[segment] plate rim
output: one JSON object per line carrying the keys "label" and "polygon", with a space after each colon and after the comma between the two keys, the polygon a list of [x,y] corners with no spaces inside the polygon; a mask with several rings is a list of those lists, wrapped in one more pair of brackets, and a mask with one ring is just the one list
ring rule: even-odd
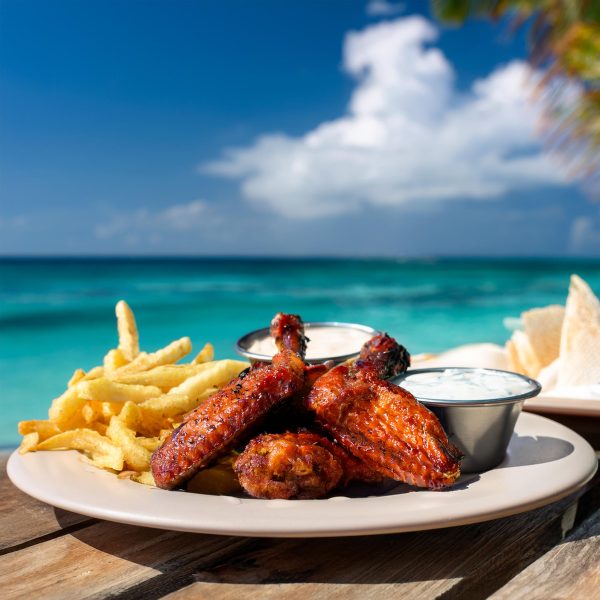
{"label": "plate rim", "polygon": [[[325,526],[317,521],[312,527],[267,529],[259,524],[247,523],[243,528],[222,525],[222,516],[212,525],[205,522],[200,526],[161,515],[135,514],[99,506],[82,506],[80,502],[68,497],[57,497],[29,480],[25,460],[37,460],[35,453],[20,455],[16,449],[9,458],[6,473],[15,486],[25,493],[41,501],[61,509],[96,518],[127,524],[176,531],[236,536],[265,537],[344,537],[429,530],[471,524],[505,517],[541,507],[566,497],[586,485],[596,472],[598,465],[596,454],[588,442],[575,432],[561,424],[536,414],[525,413],[519,418],[534,424],[548,422],[577,444],[578,450],[588,455],[589,463],[585,468],[581,465],[581,475],[567,486],[526,501],[481,510],[448,519],[446,515],[400,524],[391,522],[380,526],[355,524],[351,527]],[[400,498],[404,495],[372,496],[364,498],[350,498],[339,496],[323,500],[260,500],[248,498],[239,499],[226,496],[209,496],[176,492],[186,499],[182,501],[186,506],[192,497],[210,505],[216,502],[219,509],[228,504],[245,504],[271,508],[300,506],[307,507],[319,507],[318,503],[325,503],[329,506],[339,500],[344,500],[337,505],[351,502],[356,509],[365,504],[385,506],[393,498]],[[62,460],[68,454],[81,465],[105,477],[117,477],[84,463],[75,450],[62,453]],[[145,494],[172,494],[173,492],[144,487],[128,480],[118,480],[119,484],[134,486]],[[441,492],[421,491],[426,494],[442,494],[462,491],[458,489]],[[487,473],[502,469],[501,465]],[[517,468],[529,468],[533,465],[525,465]],[[413,495],[417,490],[406,492]],[[180,504],[179,499],[172,503]]]}
{"label": "plate rim", "polygon": [[571,395],[560,396],[547,394],[542,393],[536,397],[526,400],[524,404],[524,410],[539,414],[548,414],[581,416],[594,417],[600,417],[600,399],[579,398]]}

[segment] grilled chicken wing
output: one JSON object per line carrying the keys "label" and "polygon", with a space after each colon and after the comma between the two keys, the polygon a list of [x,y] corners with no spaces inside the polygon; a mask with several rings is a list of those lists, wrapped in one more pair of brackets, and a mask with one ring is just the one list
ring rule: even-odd
{"label": "grilled chicken wing", "polygon": [[369,483],[380,483],[383,479],[382,475],[374,471],[334,442],[318,434],[308,431],[302,431],[295,433],[263,434],[253,439],[239,456],[234,464],[234,469],[243,488],[254,497],[271,499],[312,498],[323,497],[336,486],[344,486],[353,481]]}
{"label": "grilled chicken wing", "polygon": [[323,497],[340,482],[344,471],[339,460],[323,445],[321,436],[311,433],[285,433],[283,434],[263,434],[253,439],[239,456],[234,464],[234,469],[243,488],[251,495],[258,498],[279,499],[306,499]]}
{"label": "grilled chicken wing", "polygon": [[152,455],[151,468],[157,487],[168,489],[177,487],[218,456],[232,447],[239,438],[256,423],[262,419],[270,409],[299,391],[303,388],[305,376],[304,356],[306,344],[302,320],[298,316],[279,313],[272,321],[271,330],[279,351],[270,364],[263,364],[249,370],[246,374],[235,379],[210,397],[189,415],[184,423],[174,431],[161,447]]}
{"label": "grilled chicken wing", "polygon": [[318,379],[307,398],[307,406],[316,413],[317,422],[343,447],[367,465],[384,476],[413,485],[437,489],[453,484],[460,473],[460,452],[449,441],[437,418],[407,391],[382,379],[406,369],[409,360],[407,352],[386,334],[380,334],[366,344],[358,361],[354,364],[337,366]]}

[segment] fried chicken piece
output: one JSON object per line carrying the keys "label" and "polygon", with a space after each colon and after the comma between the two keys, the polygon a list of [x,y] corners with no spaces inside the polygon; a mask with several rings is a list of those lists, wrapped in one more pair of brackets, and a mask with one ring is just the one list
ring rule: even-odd
{"label": "fried chicken piece", "polygon": [[263,434],[253,439],[239,456],[234,464],[234,470],[242,487],[251,495],[258,498],[281,499],[301,498],[305,499],[322,497],[336,487],[342,487],[353,481],[359,481],[365,483],[380,483],[383,479],[382,475],[374,471],[334,442],[316,433],[308,431],[299,431],[274,434]]}
{"label": "fried chicken piece", "polygon": [[406,370],[409,354],[386,334],[380,334],[366,344],[358,361],[354,364],[337,366],[318,379],[307,398],[307,406],[315,412],[318,424],[344,448],[364,463],[384,476],[416,486],[437,489],[454,484],[460,473],[460,451],[449,442],[447,436],[435,415],[423,406],[407,391],[382,378]]}
{"label": "fried chicken piece", "polygon": [[234,464],[234,469],[243,488],[251,495],[258,498],[277,499],[310,499],[323,497],[339,483],[343,475],[343,469],[339,460],[324,446],[322,437],[312,433],[285,433],[283,434],[263,434],[253,439],[239,456]]}
{"label": "fried chicken piece", "polygon": [[262,419],[271,408],[303,389],[305,374],[305,366],[303,361],[306,345],[302,320],[298,316],[279,313],[272,321],[271,330],[279,351],[270,364],[263,364],[251,369],[243,376],[236,378],[210,397],[190,414],[187,418],[153,454],[151,464],[152,473],[157,486],[166,490],[177,487],[234,445],[245,432]]}

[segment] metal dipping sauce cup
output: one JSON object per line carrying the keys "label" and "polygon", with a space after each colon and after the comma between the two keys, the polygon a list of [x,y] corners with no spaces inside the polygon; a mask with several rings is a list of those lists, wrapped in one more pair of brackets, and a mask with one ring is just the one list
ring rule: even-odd
{"label": "metal dipping sauce cup", "polygon": [[[537,396],[541,390],[541,385],[536,381],[521,374],[493,369],[446,367],[410,370],[392,379],[392,382],[402,387],[404,380],[412,375],[447,371],[482,374],[480,372],[500,373],[520,378],[530,389],[517,395],[503,396],[495,398],[467,399],[442,399],[437,392],[434,398],[428,398],[423,391],[413,395],[438,417],[451,442],[455,444],[464,454],[461,464],[461,471],[467,473],[484,471],[494,468],[503,460],[518,417],[526,399]],[[405,386],[410,392],[410,382]]]}
{"label": "metal dipping sauce cup", "polygon": [[[310,364],[317,364],[332,360],[336,365],[358,356],[363,345],[358,343],[357,347],[340,347],[339,352],[325,356],[312,357],[310,350],[310,345],[311,333],[313,337],[319,328],[333,328],[341,330],[346,329],[355,331],[364,332],[364,340],[365,342],[379,332],[371,327],[355,323],[333,322],[304,322],[305,336],[309,339],[307,347],[307,357],[306,362]],[[267,327],[250,332],[240,338],[235,345],[235,351],[242,356],[248,359],[252,363],[259,361],[264,362],[271,362],[272,355],[258,353],[250,350],[253,343],[258,340],[263,340],[270,337],[270,329]]]}

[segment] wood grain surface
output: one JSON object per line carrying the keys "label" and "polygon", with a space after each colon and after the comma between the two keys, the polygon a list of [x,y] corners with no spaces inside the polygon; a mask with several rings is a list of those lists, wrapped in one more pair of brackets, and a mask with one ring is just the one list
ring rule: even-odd
{"label": "wood grain surface", "polygon": [[499,590],[491,597],[495,600],[525,600],[568,599],[579,600],[600,598],[600,510],[593,515],[562,542],[527,568]]}
{"label": "wood grain surface", "polygon": [[1,452],[0,460],[0,554],[5,552],[12,548],[27,544],[35,540],[61,532],[66,529],[75,528],[81,524],[90,521],[89,517],[86,517],[55,508],[40,502],[35,501],[18,491],[8,479],[6,472],[6,464],[9,454],[8,452]]}
{"label": "wood grain surface", "polygon": [[0,485],[2,548],[0,559],[0,587],[3,599],[23,598],[34,589],[38,598],[138,598],[267,599],[275,598],[320,599],[439,598],[444,600],[486,598],[495,593],[495,598],[587,598],[586,593],[597,586],[599,574],[600,482],[597,477],[578,493],[546,507],[520,515],[480,524],[424,532],[350,538],[286,539],[241,538],[171,532],[94,520],[55,509],[24,495],[11,484],[4,472],[4,455]]}

